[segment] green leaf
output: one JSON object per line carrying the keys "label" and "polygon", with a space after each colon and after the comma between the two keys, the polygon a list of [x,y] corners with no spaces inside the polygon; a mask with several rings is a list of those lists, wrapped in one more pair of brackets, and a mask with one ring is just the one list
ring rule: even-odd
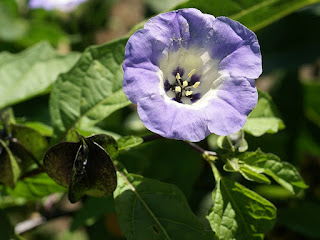
{"label": "green leaf", "polygon": [[143,143],[143,139],[141,137],[135,136],[124,136],[117,140],[118,145],[119,149],[120,150],[118,151],[123,150],[130,148],[135,147]]}
{"label": "green leaf", "polygon": [[49,126],[41,122],[28,122],[24,123],[25,126],[33,129],[38,132],[43,136],[47,137],[51,137],[53,133],[53,129]]}
{"label": "green leaf", "polygon": [[39,132],[33,129],[23,125],[17,124],[13,124],[11,125],[12,137],[16,139],[17,139],[20,144],[24,147],[31,153],[34,155],[37,160],[42,160],[46,150],[47,150],[48,144],[46,138],[42,136]]}
{"label": "green leaf", "polygon": [[14,189],[11,189],[7,188],[6,190],[9,195],[16,197],[21,197],[30,200],[37,200],[43,197],[45,197],[53,193],[62,192],[66,191],[66,189],[56,184],[46,173],[42,173],[35,176],[29,177],[18,181]]}
{"label": "green leaf", "polygon": [[245,178],[250,181],[254,181],[260,183],[266,184],[270,184],[271,182],[268,177],[258,172],[257,169],[255,169],[252,167],[246,165],[242,165],[244,166],[241,166],[239,172],[240,170],[241,175]]}
{"label": "green leaf", "polygon": [[246,179],[250,181],[254,181],[259,183],[270,184],[271,182],[266,176],[261,173],[264,173],[264,169],[247,165],[242,161],[239,160],[239,158],[233,157],[229,158],[227,155],[225,162],[226,160],[226,162],[223,167],[224,170],[228,172],[238,172]]}
{"label": "green leaf", "polygon": [[243,152],[247,150],[248,149],[248,145],[246,140],[245,139],[243,130],[241,130],[237,132],[229,135],[227,136],[219,136],[217,140],[217,146],[222,149],[230,149],[233,151],[238,150],[239,152]]}
{"label": "green leaf", "polygon": [[268,153],[268,154],[264,153],[259,149],[255,152],[247,152],[240,155],[239,159],[249,166],[259,168],[263,170],[263,173],[271,177],[279,184],[283,187],[288,190],[293,194],[296,195],[302,191],[302,190],[307,188],[307,187],[299,173],[295,167],[289,163],[285,162],[281,162],[281,161],[276,155]]}
{"label": "green leaf", "polygon": [[215,239],[215,234],[211,231],[206,231],[203,227],[199,220],[192,212],[182,192],[174,185],[164,183],[137,175],[118,172],[118,186],[114,194],[116,210],[118,215],[121,228],[128,240],[151,240],[160,240],[164,239],[168,240],[172,239],[199,240],[206,239],[210,240]]}
{"label": "green leaf", "polygon": [[0,178],[0,182],[5,184],[12,188],[14,188],[15,185],[20,175],[21,171],[19,166],[16,160],[11,151],[7,145],[4,141],[0,139],[0,167],[1,171]]}
{"label": "green leaf", "polygon": [[262,196],[268,199],[273,199],[277,201],[281,200],[285,200],[286,201],[289,199],[295,198],[295,196],[290,192],[279,185],[259,185],[255,187],[254,190],[256,192]]}
{"label": "green leaf", "polygon": [[235,240],[263,239],[263,233],[272,229],[276,219],[276,209],[274,205],[262,197],[238,183],[226,178],[215,175],[216,179],[216,187],[213,192],[212,196],[213,202],[213,206],[209,212],[207,217],[213,230],[217,233],[219,239],[224,240],[237,239]]}
{"label": "green leaf", "polygon": [[18,39],[22,37],[27,31],[29,26],[27,21],[24,19],[18,17],[17,7],[15,1],[5,1],[7,2],[1,1],[0,6],[0,40],[9,41],[13,41]]}
{"label": "green leaf", "polygon": [[280,130],[286,128],[283,122],[278,116],[278,111],[276,107],[272,101],[272,98],[266,93],[262,91],[259,91],[259,97],[257,105],[249,115],[246,123],[243,128],[244,131],[252,135],[257,137],[262,135],[266,133],[276,133]]}
{"label": "green leaf", "polygon": [[190,0],[176,6],[175,9],[186,8],[194,7],[200,10],[205,13],[209,13],[215,16],[227,16],[231,18],[240,22],[249,28],[254,31],[258,30],[287,15],[303,7],[319,2],[319,0],[293,0],[289,1],[277,0],[243,0],[239,1],[233,0],[219,0],[215,1],[199,0]]}
{"label": "green leaf", "polygon": [[84,129],[77,128],[77,132],[83,136],[86,137],[90,136],[94,134],[104,134],[112,137],[117,140],[118,139],[121,137],[119,134],[114,132],[108,131],[105,130],[96,126],[91,126],[93,127],[87,127]]}
{"label": "green leaf", "polygon": [[54,128],[54,140],[56,141],[64,138],[68,130],[74,127],[84,129],[93,125],[104,119],[113,112],[130,104],[125,95],[122,89],[123,70],[121,66],[124,55],[124,48],[127,38],[124,38],[104,45],[88,47],[82,55],[80,59],[68,73],[60,75],[53,87],[50,98],[50,110],[53,128]]}
{"label": "green leaf", "polygon": [[75,62],[79,56],[77,53],[73,53],[63,56],[59,54],[49,45],[43,42],[36,45],[20,53],[13,55],[12,54],[8,60],[8,53],[0,53],[0,108],[17,103],[43,93],[48,92],[49,88],[59,74],[68,70]]}

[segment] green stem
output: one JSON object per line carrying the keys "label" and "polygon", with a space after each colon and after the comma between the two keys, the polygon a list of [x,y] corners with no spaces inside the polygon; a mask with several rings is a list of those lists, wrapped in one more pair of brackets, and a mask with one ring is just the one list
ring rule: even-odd
{"label": "green stem", "polygon": [[230,145],[232,151],[234,152],[235,150],[235,148],[231,141],[229,137],[229,135],[225,136],[227,137],[228,142]]}
{"label": "green stem", "polygon": [[216,167],[214,163],[215,162],[209,161],[209,163],[211,167],[216,183],[217,182],[221,180],[221,176],[219,171]]}

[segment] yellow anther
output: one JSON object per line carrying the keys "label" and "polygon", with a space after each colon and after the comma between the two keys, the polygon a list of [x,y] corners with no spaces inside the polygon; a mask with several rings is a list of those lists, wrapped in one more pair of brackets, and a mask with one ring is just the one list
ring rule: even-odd
{"label": "yellow anther", "polygon": [[191,78],[194,73],[195,73],[195,69],[193,69],[189,72],[188,77],[189,78]]}
{"label": "yellow anther", "polygon": [[176,79],[179,80],[181,79],[181,77],[179,73],[176,74]]}
{"label": "yellow anther", "polygon": [[184,87],[188,86],[188,82],[187,81],[183,81],[183,87]]}
{"label": "yellow anther", "polygon": [[193,88],[197,88],[200,84],[200,82],[196,82],[193,86]]}
{"label": "yellow anther", "polygon": [[175,92],[181,92],[181,87],[180,86],[176,86],[175,88]]}
{"label": "yellow anther", "polygon": [[188,96],[192,95],[193,93],[193,91],[187,90],[189,91],[185,91],[185,95]]}

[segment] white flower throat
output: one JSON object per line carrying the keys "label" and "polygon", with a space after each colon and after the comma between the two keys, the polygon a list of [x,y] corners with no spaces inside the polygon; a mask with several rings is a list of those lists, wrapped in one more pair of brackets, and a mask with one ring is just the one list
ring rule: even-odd
{"label": "white flower throat", "polygon": [[161,94],[166,101],[172,101],[178,104],[182,104],[186,107],[190,107],[205,106],[210,99],[216,95],[216,91],[214,91],[219,85],[217,80],[219,79],[221,75],[218,70],[218,61],[212,59],[206,49],[191,47],[188,49],[181,47],[176,51],[164,51],[162,56],[159,61],[159,72],[158,72],[160,83]]}
{"label": "white flower throat", "polygon": [[183,78],[184,70],[178,67],[173,73],[174,74],[175,72],[175,78],[176,80],[174,84],[170,84],[168,80],[167,79],[164,83],[164,87],[167,94],[168,95],[175,96],[171,99],[181,103],[184,102],[185,98],[189,98],[193,103],[199,99],[199,94],[197,93],[194,94],[193,90],[197,88],[200,84],[199,77],[192,78],[195,72],[195,69],[193,69],[188,73],[187,78]]}

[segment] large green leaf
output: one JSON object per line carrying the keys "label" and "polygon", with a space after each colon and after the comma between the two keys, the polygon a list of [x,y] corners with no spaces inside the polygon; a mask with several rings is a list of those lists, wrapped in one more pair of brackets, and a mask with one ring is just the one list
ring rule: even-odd
{"label": "large green leaf", "polygon": [[287,162],[282,162],[276,155],[268,153],[268,154],[264,153],[259,149],[255,152],[248,152],[244,153],[239,156],[239,160],[243,162],[247,166],[255,167],[261,171],[265,174],[271,177],[278,183],[283,187],[288,190],[293,194],[297,194],[307,187],[302,178],[297,170],[294,166]]}
{"label": "large green leaf", "polygon": [[21,197],[30,200],[36,200],[54,193],[66,191],[66,189],[60,186],[53,181],[47,174],[43,173],[42,173],[35,176],[22,179],[22,180],[18,181],[14,189],[11,189],[7,188],[6,190],[9,195],[16,197]]}
{"label": "large green leaf", "polygon": [[6,106],[14,104],[30,98],[37,95],[45,93],[60,73],[67,71],[75,62],[79,56],[77,53],[71,53],[65,56],[58,54],[48,43],[42,42],[20,53],[13,55],[5,52],[0,54],[0,109]]}
{"label": "large green leaf", "polygon": [[243,128],[244,131],[249,133],[255,136],[260,136],[266,133],[275,133],[284,128],[285,126],[282,120],[278,116],[278,111],[271,98],[268,94],[262,91],[259,91],[259,97],[257,105],[249,115],[246,123]]}
{"label": "large green leaf", "polygon": [[183,194],[176,186],[145,178],[141,176],[132,174],[125,174],[118,171],[118,186],[114,194],[115,198],[116,210],[118,214],[120,226],[128,240],[168,240],[172,239],[199,240],[206,239],[210,240],[215,239],[215,234],[211,231],[206,231],[196,216],[192,212]]}
{"label": "large green leaf", "polygon": [[55,140],[60,140],[64,138],[67,131],[74,127],[84,128],[92,126],[105,118],[113,112],[121,108],[130,104],[125,95],[122,89],[122,84],[123,72],[121,66],[124,54],[124,48],[127,38],[125,38],[103,45],[90,47],[83,53],[81,58],[76,64],[68,73],[60,75],[53,87],[50,98],[50,110],[52,122],[54,130],[54,136]]}
{"label": "large green leaf", "polygon": [[263,239],[263,233],[271,230],[275,222],[276,216],[276,209],[274,205],[259,195],[238,183],[226,178],[220,177],[216,172],[215,176],[216,180],[216,187],[212,194],[213,206],[210,210],[207,217],[210,223],[212,228],[217,234],[221,240],[238,240],[259,239]]}
{"label": "large green leaf", "polygon": [[319,0],[293,0],[289,1],[285,0],[210,0],[212,1],[204,0],[189,0],[175,7],[175,9],[182,8],[186,8],[193,7],[198,9],[205,13],[209,13],[215,16],[227,16],[242,23],[252,30],[254,31],[258,30],[279,19],[305,6],[313,4],[319,2]]}

